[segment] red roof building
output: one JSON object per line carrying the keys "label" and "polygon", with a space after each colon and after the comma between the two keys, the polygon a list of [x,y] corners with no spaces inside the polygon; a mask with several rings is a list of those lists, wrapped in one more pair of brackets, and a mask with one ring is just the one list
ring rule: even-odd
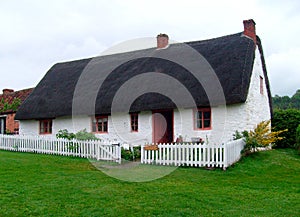
{"label": "red roof building", "polygon": [[0,94],[0,134],[5,134],[3,133],[12,134],[18,134],[19,130],[19,122],[15,120],[15,115],[18,108],[21,104],[30,94],[33,90],[33,88],[29,88],[23,90],[15,91],[11,89],[3,89],[3,94]]}

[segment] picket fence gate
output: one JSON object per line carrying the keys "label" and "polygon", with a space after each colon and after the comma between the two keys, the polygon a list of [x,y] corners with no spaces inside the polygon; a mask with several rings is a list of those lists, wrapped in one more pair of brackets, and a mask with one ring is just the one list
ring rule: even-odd
{"label": "picket fence gate", "polygon": [[141,163],[144,164],[171,165],[174,166],[184,166],[207,167],[220,167],[224,169],[231,165],[240,159],[241,155],[241,152],[244,147],[245,143],[243,139],[232,141],[225,144],[217,145],[212,145],[192,143],[184,143],[158,144],[154,144],[142,146],[141,151]]}
{"label": "picket fence gate", "polygon": [[0,149],[5,150],[23,152],[30,152],[44,154],[48,154],[70,156],[75,156],[85,158],[89,158],[99,160],[113,161],[121,164],[121,147],[119,144],[115,144],[104,142],[100,140],[90,140],[86,141],[76,140],[75,139],[71,140],[45,136],[33,136],[11,135],[0,135]]}

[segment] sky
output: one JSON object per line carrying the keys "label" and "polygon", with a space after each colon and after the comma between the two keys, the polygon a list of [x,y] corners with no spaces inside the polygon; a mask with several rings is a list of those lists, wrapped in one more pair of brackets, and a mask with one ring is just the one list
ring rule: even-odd
{"label": "sky", "polygon": [[243,19],[253,19],[256,23],[256,31],[262,42],[271,89],[272,95],[291,96],[300,88],[300,21],[300,0],[274,0],[254,1],[228,0],[224,1],[178,0],[81,0],[0,0],[0,63],[1,67],[0,74],[0,91],[5,88],[18,90],[36,86],[50,68],[56,63],[97,56],[111,47],[128,40],[149,37],[155,37],[160,33],[166,33],[174,41],[182,42],[208,39],[236,33],[243,31]]}

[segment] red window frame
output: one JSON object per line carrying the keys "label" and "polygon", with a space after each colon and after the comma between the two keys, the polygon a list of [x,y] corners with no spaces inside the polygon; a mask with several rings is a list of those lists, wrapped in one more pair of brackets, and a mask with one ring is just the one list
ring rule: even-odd
{"label": "red window frame", "polygon": [[212,123],[212,117],[211,108],[199,108],[195,110],[194,111],[194,129],[197,130],[209,130],[213,127],[211,127]]}
{"label": "red window frame", "polygon": [[263,96],[264,92],[263,89],[264,91],[264,84],[263,80],[264,80],[262,76],[260,76],[260,94],[262,94]]}
{"label": "red window frame", "polygon": [[52,128],[53,122],[52,124],[52,119],[47,119],[43,120],[39,120],[39,134],[52,134]]}
{"label": "red window frame", "polygon": [[138,113],[131,113],[130,115],[131,131],[132,132],[138,132]]}
{"label": "red window frame", "polygon": [[97,133],[108,133],[108,116],[95,116],[97,117],[93,118],[92,123],[92,132]]}

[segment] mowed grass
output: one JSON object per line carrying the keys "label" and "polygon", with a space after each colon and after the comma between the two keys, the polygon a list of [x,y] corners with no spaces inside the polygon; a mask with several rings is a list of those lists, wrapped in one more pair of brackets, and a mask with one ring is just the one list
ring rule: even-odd
{"label": "mowed grass", "polygon": [[[281,216],[300,216],[300,158],[294,150],[273,150],[255,154],[242,160],[226,171],[220,169],[212,170],[206,170],[202,168],[179,168],[165,177],[149,182],[125,182],[108,176],[93,167],[88,160],[78,158],[0,151],[0,216],[173,216]],[[147,166],[144,173],[147,174]]]}

